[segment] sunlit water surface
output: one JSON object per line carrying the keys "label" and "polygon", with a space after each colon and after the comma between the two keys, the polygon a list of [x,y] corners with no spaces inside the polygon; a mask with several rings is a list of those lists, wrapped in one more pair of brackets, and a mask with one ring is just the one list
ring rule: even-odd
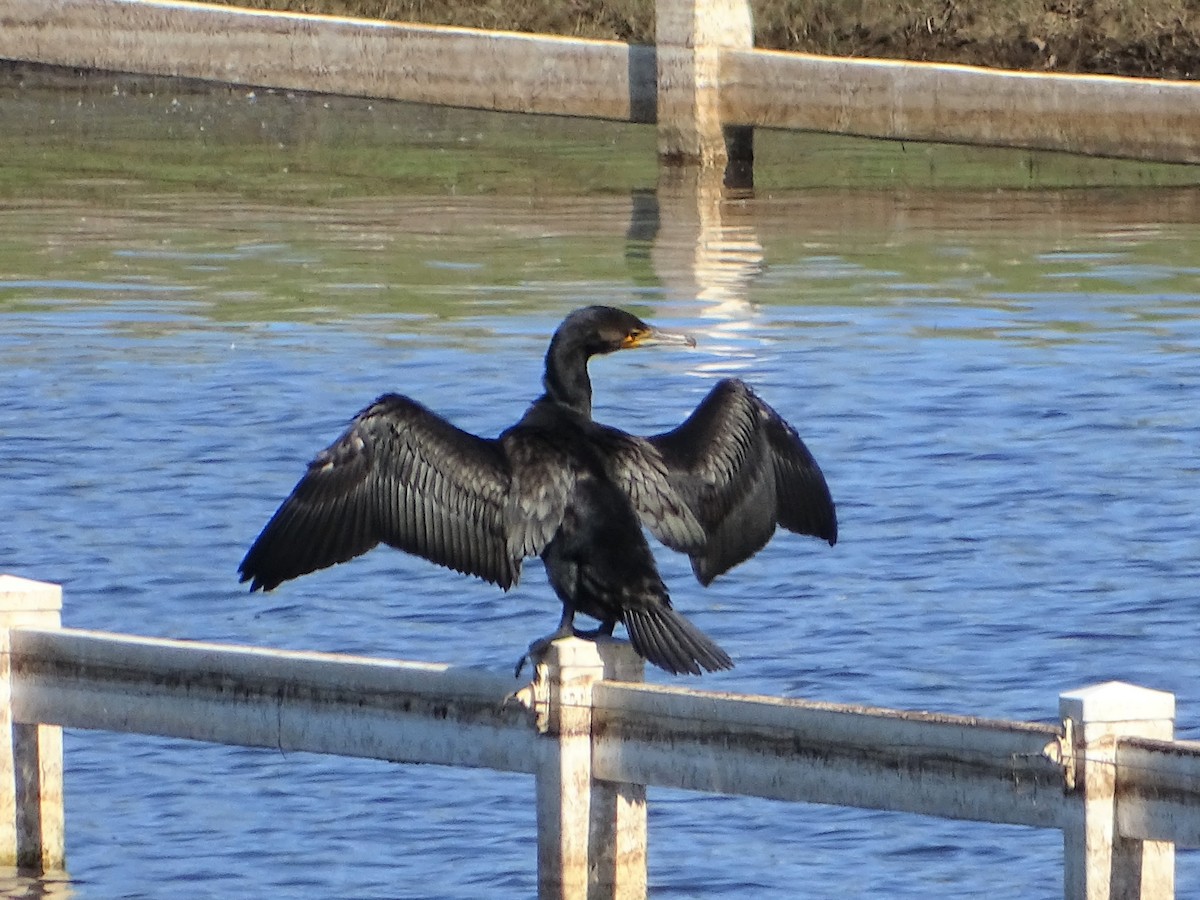
{"label": "sunlit water surface", "polygon": [[[665,549],[657,553],[677,605],[733,655],[737,668],[699,681],[705,688],[1021,719],[1054,720],[1059,692],[1115,678],[1177,693],[1181,735],[1200,738],[1200,659],[1196,638],[1200,537],[1200,195],[1191,190],[998,193],[947,191],[771,192],[725,208],[720,229],[702,236],[672,202],[642,190],[615,196],[389,195],[297,207],[209,192],[109,192],[99,200],[22,199],[0,210],[0,570],[65,585],[65,623],[75,627],[447,662],[506,672],[529,641],[554,626],[559,612],[536,561],[511,593],[384,550],[264,594],[246,594],[234,571],[245,549],[310,459],[361,406],[388,389],[409,393],[463,427],[491,436],[515,420],[538,390],[545,341],[566,311],[589,302],[615,303],[698,336],[698,349],[621,354],[593,362],[597,418],[643,434],[673,427],[721,375],[742,376],[797,427],[823,466],[840,509],[841,539],[835,549],[788,534],[705,591]],[[524,898],[536,893],[533,782],[525,776],[397,765],[72,731],[66,741],[69,872],[75,897]],[[1061,897],[1058,833],[652,789],[650,879],[656,897],[817,897]],[[1196,858],[1179,854],[1179,896],[1200,892]],[[698,245],[712,264],[695,275]]]}

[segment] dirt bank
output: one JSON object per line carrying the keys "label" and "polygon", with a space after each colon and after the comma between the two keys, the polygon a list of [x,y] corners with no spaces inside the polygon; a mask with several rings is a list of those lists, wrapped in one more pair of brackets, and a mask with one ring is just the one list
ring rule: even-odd
{"label": "dirt bank", "polygon": [[[969,0],[755,0],[754,9],[757,47],[847,56],[869,56],[966,63],[1007,68],[1190,79],[1200,77],[1200,0]],[[550,33],[651,43],[653,32],[653,0],[243,0],[237,5],[385,19]]]}

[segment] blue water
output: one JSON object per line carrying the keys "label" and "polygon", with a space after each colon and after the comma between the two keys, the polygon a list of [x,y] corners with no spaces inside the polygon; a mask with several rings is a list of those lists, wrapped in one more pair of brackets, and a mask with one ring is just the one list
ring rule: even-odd
{"label": "blue water", "polygon": [[[538,390],[545,340],[567,310],[595,300],[627,306],[657,323],[694,331],[698,348],[621,354],[593,362],[597,418],[645,434],[674,426],[722,374],[743,377],[797,427],[823,466],[840,509],[838,547],[787,535],[706,591],[661,547],[658,556],[678,607],[733,655],[738,668],[694,682],[706,688],[1052,722],[1059,692],[1115,678],[1177,693],[1180,735],[1200,738],[1200,660],[1195,639],[1200,567],[1200,194],[1168,190],[1012,194],[868,191],[765,194],[727,209],[730,225],[699,243],[725,263],[698,280],[685,271],[697,245],[665,202],[655,232],[643,196],[507,197],[390,196],[301,209],[202,193],[133,195],[114,201],[27,200],[0,210],[0,570],[64,585],[66,625],[143,634],[391,656],[508,670],[528,642],[554,626],[559,612],[536,562],[511,594],[387,550],[289,584],[269,595],[248,595],[235,578],[240,556],[313,455],[365,404],[387,389],[410,393],[462,426],[490,436],[512,422]],[[528,777],[337,759],[88,732],[66,734],[68,859],[74,897],[468,898],[533,896],[536,887],[533,785]],[[1058,833],[651,789],[650,878],[655,897],[810,897],[1061,897]],[[1200,892],[1197,859],[1179,853],[1179,896]]]}

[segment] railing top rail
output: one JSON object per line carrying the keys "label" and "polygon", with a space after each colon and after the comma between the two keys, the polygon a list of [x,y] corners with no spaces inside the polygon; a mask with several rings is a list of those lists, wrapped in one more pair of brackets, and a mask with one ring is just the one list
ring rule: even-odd
{"label": "railing top rail", "polygon": [[206,678],[284,680],[297,689],[317,683],[328,689],[367,694],[390,692],[439,693],[444,696],[493,698],[510,692],[517,686],[513,680],[489,671],[443,664],[313,651],[286,650],[245,645],[159,638],[93,630],[21,628],[13,633],[14,664],[18,673],[59,671],[65,674],[97,674],[114,681],[158,677],[169,682],[192,677],[197,685],[203,685]]}
{"label": "railing top rail", "polygon": [[649,715],[662,714],[681,721],[689,719],[715,719],[732,724],[745,723],[787,726],[809,721],[826,723],[842,718],[868,718],[900,723],[912,723],[914,727],[943,725],[958,728],[970,728],[1028,734],[1044,740],[1062,736],[1060,724],[1016,721],[924,711],[918,711],[774,696],[708,691],[683,687],[607,682],[597,688],[594,704],[599,711],[638,713]]}
{"label": "railing top rail", "polygon": [[536,763],[534,716],[528,705],[509,701],[514,681],[491,673],[442,665],[128,636],[81,630],[27,629],[11,631],[12,713],[14,721],[175,737],[222,743],[412,762],[492,768],[503,771],[532,772]]}

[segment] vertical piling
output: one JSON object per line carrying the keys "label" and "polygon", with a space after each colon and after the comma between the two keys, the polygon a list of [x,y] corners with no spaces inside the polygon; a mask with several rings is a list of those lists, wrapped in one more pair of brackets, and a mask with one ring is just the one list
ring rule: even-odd
{"label": "vertical piling", "polygon": [[0,574],[0,864],[40,872],[62,870],[65,865],[62,735],[61,728],[50,725],[14,722],[11,644],[11,629],[21,627],[58,628],[61,624],[61,586]]}
{"label": "vertical piling", "polygon": [[[590,798],[589,875],[589,900],[643,900],[647,895],[647,814],[645,785],[602,781],[593,778]],[[644,678],[644,662],[626,642],[608,641],[596,645],[604,664],[604,679],[640,684]]]}
{"label": "vertical piling", "polygon": [[751,129],[730,129],[727,135],[720,116],[720,54],[722,49],[751,49],[753,45],[752,17],[748,0],[659,0],[656,4],[656,50],[658,85],[657,113],[659,157],[670,163],[720,167],[745,161],[739,157],[752,157]]}
{"label": "vertical piling", "polygon": [[539,731],[545,736],[539,756],[536,778],[538,837],[538,900],[585,900],[590,897],[636,900],[646,895],[645,839],[646,835],[645,787],[594,781],[592,774],[592,687],[605,677],[629,681],[641,681],[641,661],[624,642],[568,638],[553,642],[539,666],[535,692]]}
{"label": "vertical piling", "polygon": [[1075,788],[1083,796],[1078,818],[1064,827],[1064,897],[1069,900],[1170,900],[1174,897],[1174,845],[1168,842],[1135,840],[1118,835],[1116,819],[1118,796],[1116,746],[1119,737],[1136,736],[1168,740],[1174,736],[1175,695],[1119,682],[1110,682],[1060,694],[1060,712],[1071,733]]}

